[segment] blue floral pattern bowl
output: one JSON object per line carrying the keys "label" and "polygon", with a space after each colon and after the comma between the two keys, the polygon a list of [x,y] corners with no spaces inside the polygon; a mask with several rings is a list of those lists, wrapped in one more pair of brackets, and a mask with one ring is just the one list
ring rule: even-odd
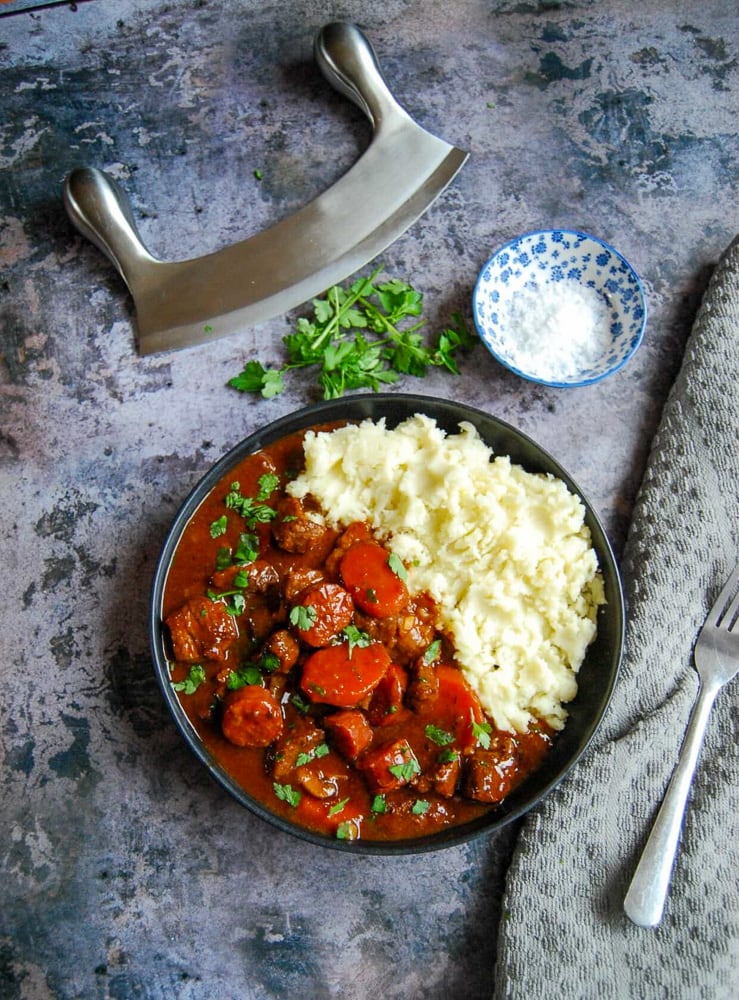
{"label": "blue floral pattern bowl", "polygon": [[639,277],[625,258],[612,247],[597,238],[578,231],[560,229],[536,231],[518,237],[501,247],[483,266],[473,293],[473,316],[480,337],[493,356],[513,372],[529,380],[556,387],[571,387],[591,384],[622,368],[640,345],[646,322],[646,300]]}

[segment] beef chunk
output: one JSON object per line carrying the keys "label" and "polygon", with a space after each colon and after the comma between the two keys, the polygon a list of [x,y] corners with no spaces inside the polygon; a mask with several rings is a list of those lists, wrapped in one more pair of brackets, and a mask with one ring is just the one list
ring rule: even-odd
{"label": "beef chunk", "polygon": [[191,597],[186,603],[166,619],[173,646],[174,658],[181,662],[195,663],[202,659],[217,661],[223,659],[228,650],[238,637],[238,627],[235,617],[230,614],[222,602],[212,600],[205,596]]}

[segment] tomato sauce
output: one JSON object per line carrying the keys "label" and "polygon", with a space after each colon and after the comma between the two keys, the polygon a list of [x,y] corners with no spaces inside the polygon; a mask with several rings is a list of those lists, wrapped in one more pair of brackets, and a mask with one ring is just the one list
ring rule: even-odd
{"label": "tomato sauce", "polygon": [[366,524],[354,523],[337,531],[327,527],[316,505],[287,496],[284,486],[303,468],[302,431],[241,460],[206,497],[185,529],[175,553],[165,587],[163,613],[169,645],[171,679],[187,717],[209,751],[233,780],[274,814],[318,833],[343,839],[386,840],[413,839],[473,820],[494,808],[540,763],[552,743],[552,732],[542,723],[525,735],[497,731],[455,663],[453,644],[439,627],[430,595],[408,593],[404,568],[389,545],[381,545]]}

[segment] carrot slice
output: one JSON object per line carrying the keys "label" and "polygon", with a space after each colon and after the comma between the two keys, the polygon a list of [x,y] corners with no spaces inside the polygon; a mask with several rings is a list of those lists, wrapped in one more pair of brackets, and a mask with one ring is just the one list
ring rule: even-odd
{"label": "carrot slice", "polygon": [[374,617],[383,618],[397,614],[407,605],[409,598],[408,590],[404,582],[391,567],[389,563],[390,555],[383,547],[373,541],[355,543],[350,547],[340,562],[340,573],[343,581],[358,607]]}
{"label": "carrot slice", "polygon": [[441,726],[454,732],[458,742],[464,748],[473,746],[478,742],[473,730],[473,723],[480,724],[485,722],[485,714],[478,697],[459,669],[448,664],[439,664],[436,668],[439,690],[438,697],[433,710],[434,717],[438,719]]}
{"label": "carrot slice", "polygon": [[365,647],[354,646],[349,653],[349,643],[343,643],[316,650],[305,662],[300,683],[301,689],[313,701],[345,708],[354,708],[377,686],[389,667],[391,661],[388,653],[382,643],[372,643]]}

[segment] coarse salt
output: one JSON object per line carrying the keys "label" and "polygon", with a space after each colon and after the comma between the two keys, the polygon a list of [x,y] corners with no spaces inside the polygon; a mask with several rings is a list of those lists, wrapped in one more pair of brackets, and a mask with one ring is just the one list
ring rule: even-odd
{"label": "coarse salt", "polygon": [[609,308],[597,291],[572,280],[565,280],[535,288],[521,288],[499,312],[501,335],[499,346],[510,364],[522,371],[550,381],[573,379],[585,370],[592,369],[608,351],[611,341]]}

